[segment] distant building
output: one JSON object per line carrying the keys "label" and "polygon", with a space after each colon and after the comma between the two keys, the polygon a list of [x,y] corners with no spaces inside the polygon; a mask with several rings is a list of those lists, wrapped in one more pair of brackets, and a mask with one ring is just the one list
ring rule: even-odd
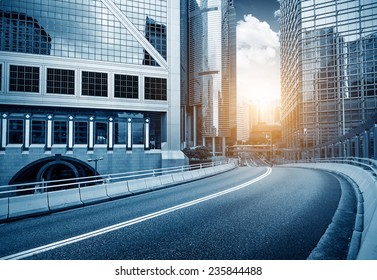
{"label": "distant building", "polygon": [[377,88],[376,69],[377,43],[376,39],[377,29],[377,15],[375,11],[377,7],[377,2],[373,0],[355,1],[345,1],[281,0],[281,58],[282,114],[283,142],[292,150],[315,146],[324,144],[337,138],[372,118],[377,113]]}
{"label": "distant building", "polygon": [[[70,0],[28,1],[2,0],[0,6],[0,185],[14,183],[86,176],[101,174],[115,173],[185,164],[185,158],[180,149],[180,83],[179,2],[170,0],[125,1],[121,0],[79,1]],[[88,159],[104,158],[98,165],[98,171]]]}
{"label": "distant building", "polygon": [[249,139],[251,126],[250,123],[250,106],[248,102],[241,102],[238,104],[237,117],[237,142],[238,144],[247,143]]}
{"label": "distant building", "polygon": [[253,127],[250,132],[249,143],[253,145],[274,144],[279,143],[281,140],[281,125],[277,124],[258,123],[257,125],[253,126]]}
{"label": "distant building", "polygon": [[188,19],[182,21],[182,33],[186,32],[187,36],[182,38],[182,60],[181,67],[183,80],[182,85],[186,94],[184,102],[182,117],[185,128],[184,132],[185,146],[205,145],[211,148],[213,155],[225,155],[227,145],[233,145],[237,139],[237,128],[236,67],[236,30],[235,9],[232,0],[190,0],[181,2],[181,8],[187,11]]}

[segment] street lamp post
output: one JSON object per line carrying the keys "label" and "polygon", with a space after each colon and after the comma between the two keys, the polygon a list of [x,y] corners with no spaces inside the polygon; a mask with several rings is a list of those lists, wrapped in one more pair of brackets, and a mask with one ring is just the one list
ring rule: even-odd
{"label": "street lamp post", "polygon": [[98,161],[103,160],[103,157],[99,157],[99,158],[92,159],[88,159],[88,162],[90,162],[94,161],[95,165],[95,175],[97,175],[97,169]]}

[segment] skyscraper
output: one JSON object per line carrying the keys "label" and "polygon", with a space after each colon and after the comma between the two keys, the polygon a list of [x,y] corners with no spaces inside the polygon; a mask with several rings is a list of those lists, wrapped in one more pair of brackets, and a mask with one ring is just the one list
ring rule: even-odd
{"label": "skyscraper", "polygon": [[[18,1],[2,0],[0,7],[0,184],[67,178],[93,175],[97,172],[103,174],[154,168],[185,163],[184,155],[180,152],[180,81],[179,2],[172,0],[94,0],[22,0]],[[87,159],[103,158],[96,171]]]}
{"label": "skyscraper", "polygon": [[282,113],[283,139],[289,148],[296,149],[320,145],[338,138],[376,115],[377,109],[377,70],[376,66],[377,48],[376,40],[377,24],[377,2],[372,0],[339,1],[319,0],[281,0],[281,33]]}
{"label": "skyscraper", "polygon": [[192,0],[188,1],[181,1],[182,9],[187,9],[187,18],[186,26],[182,25],[182,32],[187,32],[187,37],[182,37],[185,43],[181,44],[185,50],[182,66],[185,74],[181,77],[186,80],[182,83],[187,89],[185,111],[184,117],[185,121],[185,137],[186,145],[191,146],[204,145],[211,148],[213,155],[225,155],[227,144],[234,144],[236,140],[237,107],[236,94],[236,33],[235,10],[232,0],[203,0],[199,1]]}

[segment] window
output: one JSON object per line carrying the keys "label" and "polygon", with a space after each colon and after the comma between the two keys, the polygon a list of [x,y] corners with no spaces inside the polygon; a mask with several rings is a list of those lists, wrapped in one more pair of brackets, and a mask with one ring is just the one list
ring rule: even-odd
{"label": "window", "polygon": [[75,80],[75,72],[74,70],[70,70],[56,69],[48,68],[47,71],[47,93],[60,94],[67,94],[74,95],[74,94],[75,86],[74,88]]}
{"label": "window", "polygon": [[54,144],[66,144],[67,142],[67,121],[54,121],[53,141]]}
{"label": "window", "polygon": [[74,143],[77,144],[87,144],[88,142],[88,123],[86,122],[75,121],[75,134]]}
{"label": "window", "polygon": [[96,122],[95,125],[95,144],[107,144],[108,135],[107,128],[107,123],[103,122]]}
{"label": "window", "polygon": [[37,67],[10,65],[10,77],[9,90],[19,92],[39,92],[39,68]]}
{"label": "window", "polygon": [[126,144],[128,128],[128,123],[124,122],[115,122],[114,125],[114,143],[117,144]]}
{"label": "window", "polygon": [[31,143],[32,144],[43,144],[45,143],[46,131],[46,122],[42,120],[33,120],[32,123]]}
{"label": "window", "polygon": [[135,122],[133,123],[132,124],[132,138],[133,144],[144,144],[144,123],[142,122]]}
{"label": "window", "polygon": [[154,100],[167,100],[167,80],[162,78],[157,78],[145,77],[145,99]]}
{"label": "window", "polygon": [[108,95],[108,86],[107,73],[89,72],[83,71],[82,74],[82,95],[90,96],[107,97]]}
{"label": "window", "polygon": [[116,97],[123,98],[127,98],[138,99],[138,76],[134,76],[126,75],[115,74],[115,81],[114,96]]}
{"label": "window", "polygon": [[22,144],[23,142],[23,135],[24,137],[23,130],[23,120],[9,120],[9,126],[8,143],[11,144]]}

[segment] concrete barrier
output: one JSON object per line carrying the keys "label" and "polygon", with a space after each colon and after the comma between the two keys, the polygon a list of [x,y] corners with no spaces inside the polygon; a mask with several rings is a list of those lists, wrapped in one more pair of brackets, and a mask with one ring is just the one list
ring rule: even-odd
{"label": "concrete barrier", "polygon": [[203,169],[200,169],[198,170],[201,177],[202,177],[206,176],[205,169],[201,168]]}
{"label": "concrete barrier", "polygon": [[215,167],[208,167],[203,169],[206,175],[212,175],[216,172]]}
{"label": "concrete barrier", "polygon": [[9,200],[8,198],[0,198],[0,221],[4,221],[8,218]]}
{"label": "concrete barrier", "polygon": [[197,179],[197,178],[201,177],[200,171],[198,170],[193,170],[188,172],[192,173],[191,174],[193,179]]}
{"label": "concrete barrier", "polygon": [[110,198],[113,198],[130,195],[131,193],[128,188],[128,184],[125,180],[124,182],[120,182],[110,183],[106,184],[107,194]]}
{"label": "concrete barrier", "polygon": [[149,189],[153,189],[161,187],[161,185],[162,185],[159,177],[148,177],[150,178],[145,178],[145,183],[147,188]]}
{"label": "concrete barrier", "polygon": [[133,180],[126,182],[117,182],[113,183],[109,182],[105,184],[87,187],[49,192],[45,193],[5,198],[0,198],[0,221],[5,221],[10,218],[26,216],[34,214],[60,210],[71,208],[101,201],[154,189],[165,186],[169,186],[178,183],[212,175],[237,167],[233,164],[228,165],[211,167],[195,170],[164,175],[148,178]]}
{"label": "concrete barrier", "polygon": [[160,181],[163,187],[164,186],[165,186],[173,184],[174,182],[172,175],[168,174],[167,175],[163,175],[159,176]]}
{"label": "concrete barrier", "polygon": [[128,186],[129,190],[131,193],[135,193],[142,192],[147,190],[147,187],[144,179],[138,179],[134,180],[128,181]]}
{"label": "concrete barrier", "polygon": [[174,182],[180,182],[184,181],[184,180],[183,176],[181,172],[177,173],[173,173],[172,176]]}
{"label": "concrete barrier", "polygon": [[110,198],[107,194],[106,190],[106,186],[105,184],[101,184],[101,185],[90,186],[86,187],[82,187],[80,191],[80,195],[81,201],[85,204],[94,203],[92,202],[109,200]]}
{"label": "concrete barrier", "polygon": [[41,193],[39,194],[34,194],[12,197],[9,198],[9,206],[8,219],[13,218],[25,216],[40,213],[48,212],[49,210],[47,197],[47,193]]}
{"label": "concrete barrier", "polygon": [[189,180],[193,178],[192,175],[191,171],[185,171],[187,172],[183,172],[182,175],[184,180]]}
{"label": "concrete barrier", "polygon": [[83,204],[80,198],[80,193],[79,189],[71,189],[69,190],[65,190],[50,192],[48,192],[48,198],[49,208],[52,210],[57,210],[64,209],[72,207],[79,206]]}

